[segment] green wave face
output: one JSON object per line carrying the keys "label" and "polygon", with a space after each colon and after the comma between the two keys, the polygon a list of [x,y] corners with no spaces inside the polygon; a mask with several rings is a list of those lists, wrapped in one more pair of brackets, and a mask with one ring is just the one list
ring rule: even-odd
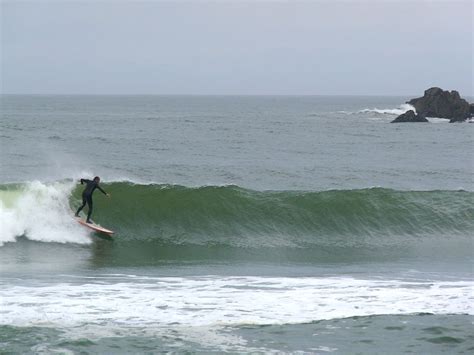
{"label": "green wave face", "polygon": [[34,241],[37,248],[48,249],[47,255],[59,246],[83,245],[92,252],[93,262],[102,265],[148,265],[171,261],[226,261],[337,263],[383,261],[410,258],[428,260],[455,259],[469,266],[472,261],[472,232],[474,228],[473,192],[461,191],[401,191],[379,188],[314,192],[282,191],[253,191],[234,186],[213,186],[193,188],[171,185],[144,185],[122,182],[104,184],[103,188],[112,195],[110,200],[97,191],[94,195],[94,221],[115,231],[112,243],[91,236],[90,231],[78,225],[72,218],[74,211],[81,202],[82,187],[70,181],[47,184],[39,182],[0,186],[0,249],[9,243]]}
{"label": "green wave face", "polygon": [[[469,235],[474,227],[473,193],[464,191],[430,191],[422,192],[400,191],[378,188],[355,190],[338,190],[318,192],[273,191],[259,192],[240,188],[235,186],[191,188],[171,185],[139,185],[128,183],[112,183],[104,186],[112,196],[110,200],[103,198],[99,192],[94,195],[95,210],[94,217],[100,224],[116,230],[118,239],[130,241],[155,241],[164,244],[222,245],[247,248],[262,247],[327,247],[332,246],[355,247],[362,245],[380,246],[397,244],[401,239],[437,236]],[[80,200],[81,188],[76,188],[71,199],[71,205],[76,206]]]}

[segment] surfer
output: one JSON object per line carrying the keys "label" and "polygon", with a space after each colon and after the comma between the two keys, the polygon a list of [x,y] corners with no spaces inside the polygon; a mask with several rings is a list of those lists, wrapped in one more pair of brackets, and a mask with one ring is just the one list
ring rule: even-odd
{"label": "surfer", "polygon": [[105,195],[108,197],[111,196],[103,190],[99,185],[100,177],[96,176],[93,180],[83,179],[81,177],[80,181],[81,185],[85,183],[87,184],[82,194],[82,205],[78,209],[75,215],[77,217],[79,217],[79,212],[84,208],[87,203],[88,206],[88,213],[86,223],[92,223],[90,219],[92,214],[93,206],[92,195],[95,189],[97,188]]}

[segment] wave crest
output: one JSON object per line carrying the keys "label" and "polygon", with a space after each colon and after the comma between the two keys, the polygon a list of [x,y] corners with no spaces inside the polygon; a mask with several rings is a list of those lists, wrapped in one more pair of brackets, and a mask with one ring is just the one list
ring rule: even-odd
{"label": "wave crest", "polygon": [[[406,238],[463,235],[469,235],[474,228],[473,192],[461,191],[399,191],[381,188],[311,192],[299,191],[255,191],[233,186],[209,186],[193,188],[173,185],[143,185],[126,182],[115,182],[103,185],[112,195],[112,199],[106,199],[99,193],[94,195],[94,219],[99,223],[116,231],[117,238],[125,242],[156,242],[162,245],[228,246],[241,248],[292,247],[302,248],[313,247],[340,247],[349,248],[371,245],[377,247],[391,246],[406,242]],[[24,235],[31,240],[62,242],[89,243],[88,232],[73,220],[73,212],[80,203],[82,187],[76,187],[71,183],[44,184],[36,182],[22,185],[0,185],[0,215],[2,222],[0,243],[14,241],[17,236]]]}
{"label": "wave crest", "polygon": [[[397,242],[392,236],[441,235],[465,234],[474,228],[474,215],[472,207],[473,193],[462,191],[398,191],[380,188],[353,190],[336,190],[316,192],[292,191],[255,191],[233,186],[210,186],[194,188],[171,185],[138,185],[127,183],[112,183],[106,187],[113,195],[113,200],[97,199],[98,205],[96,218],[107,226],[114,228],[125,237],[135,240],[150,240],[159,237],[162,242],[177,244],[217,245],[222,244],[240,247],[305,247],[313,245],[326,246],[339,245],[349,247],[364,244],[390,245]],[[73,202],[79,202],[80,191],[75,191]]]}

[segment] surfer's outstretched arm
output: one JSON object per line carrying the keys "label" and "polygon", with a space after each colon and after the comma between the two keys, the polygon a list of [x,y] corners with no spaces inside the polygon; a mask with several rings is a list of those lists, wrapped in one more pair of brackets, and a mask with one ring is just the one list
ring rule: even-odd
{"label": "surfer's outstretched arm", "polygon": [[81,177],[80,181],[81,185],[84,183],[88,184],[89,183],[92,181],[87,179],[82,179]]}
{"label": "surfer's outstretched arm", "polygon": [[109,196],[109,194],[102,189],[98,184],[97,187],[104,195]]}

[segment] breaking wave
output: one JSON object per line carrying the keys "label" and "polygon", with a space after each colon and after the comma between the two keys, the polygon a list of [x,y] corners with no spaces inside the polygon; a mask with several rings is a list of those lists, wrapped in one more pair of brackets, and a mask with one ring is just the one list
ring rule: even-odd
{"label": "breaking wave", "polygon": [[406,104],[402,104],[397,108],[389,109],[369,108],[358,111],[357,113],[371,113],[389,115],[400,115],[407,112],[407,111],[412,110],[416,112],[416,110],[412,105]]}
{"label": "breaking wave", "polygon": [[[120,241],[137,242],[153,241],[161,244],[210,246],[223,245],[240,248],[293,247],[357,247],[363,245],[388,246],[400,243],[400,239],[436,236],[470,235],[474,227],[473,192],[461,191],[399,191],[381,188],[373,188],[353,190],[333,190],[316,192],[294,191],[254,191],[235,186],[207,186],[194,188],[172,185],[143,185],[126,182],[114,182],[103,186],[113,197],[107,200],[100,192],[94,195],[94,218],[98,223],[115,230]],[[70,182],[48,184],[33,182],[25,184],[0,185],[0,216],[2,223],[0,234],[0,243],[13,242],[20,235],[32,240],[46,242],[90,243],[87,231],[72,219],[73,211],[80,203],[81,188]]]}

